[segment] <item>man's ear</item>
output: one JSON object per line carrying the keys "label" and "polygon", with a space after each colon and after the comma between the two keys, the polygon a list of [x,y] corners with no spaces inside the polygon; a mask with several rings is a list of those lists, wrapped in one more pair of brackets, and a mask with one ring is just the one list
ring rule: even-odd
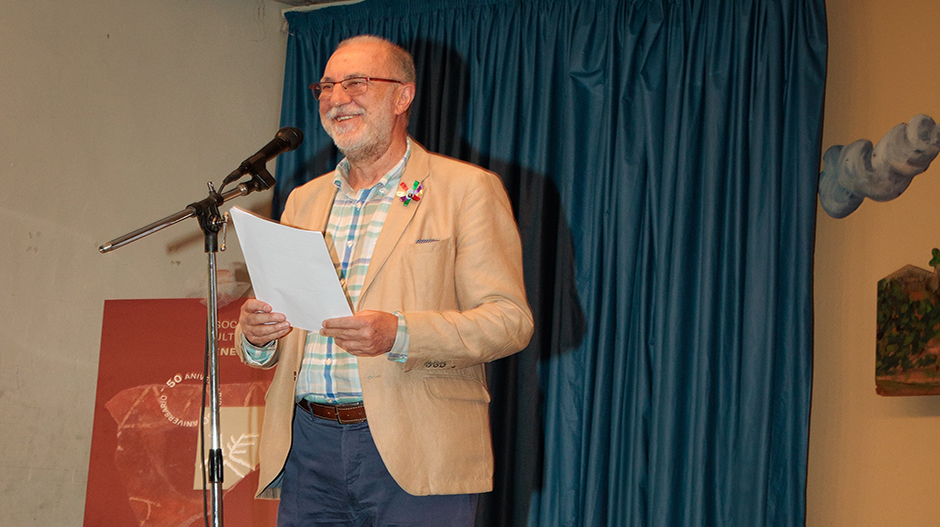
{"label": "man's ear", "polygon": [[396,115],[401,115],[406,113],[414,99],[416,92],[416,87],[415,83],[404,83],[399,88],[399,92],[398,99],[395,106]]}

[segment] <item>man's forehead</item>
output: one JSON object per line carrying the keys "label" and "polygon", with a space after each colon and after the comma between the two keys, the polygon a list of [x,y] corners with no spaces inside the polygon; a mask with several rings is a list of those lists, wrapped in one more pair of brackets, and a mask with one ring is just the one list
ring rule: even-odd
{"label": "man's forehead", "polygon": [[355,76],[380,76],[389,74],[384,70],[388,69],[387,48],[379,44],[368,42],[348,44],[336,50],[327,63],[323,76],[325,78],[340,79]]}

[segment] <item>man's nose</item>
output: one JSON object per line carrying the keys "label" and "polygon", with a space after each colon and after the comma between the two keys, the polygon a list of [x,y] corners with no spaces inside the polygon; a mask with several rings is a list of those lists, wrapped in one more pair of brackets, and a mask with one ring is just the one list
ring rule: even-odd
{"label": "man's nose", "polygon": [[333,88],[330,95],[329,101],[330,105],[334,107],[343,105],[351,101],[351,98],[341,84],[336,84]]}

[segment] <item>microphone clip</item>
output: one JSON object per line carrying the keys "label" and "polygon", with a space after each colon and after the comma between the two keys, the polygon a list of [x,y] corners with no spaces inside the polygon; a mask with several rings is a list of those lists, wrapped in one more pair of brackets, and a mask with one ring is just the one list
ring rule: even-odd
{"label": "microphone clip", "polygon": [[243,183],[248,188],[249,192],[266,190],[270,188],[276,183],[275,179],[267,169],[266,164],[264,160],[259,160],[250,165],[247,161],[241,164],[238,169],[229,174],[222,182],[221,191],[229,184],[249,174],[252,176],[252,180]]}

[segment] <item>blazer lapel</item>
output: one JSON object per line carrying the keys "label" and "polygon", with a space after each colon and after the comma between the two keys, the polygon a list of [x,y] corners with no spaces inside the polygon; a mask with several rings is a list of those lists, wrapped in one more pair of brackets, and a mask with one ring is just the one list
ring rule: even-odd
{"label": "blazer lapel", "polygon": [[[402,241],[402,235],[424,200],[412,201],[406,206],[399,199],[395,199],[391,206],[377,241],[367,272],[359,298],[360,306],[377,274],[381,271],[392,252],[401,243],[408,243],[407,239]],[[424,184],[429,173],[429,157],[426,151],[417,142],[412,140],[412,152],[406,168],[400,180],[410,187],[415,180]]]}
{"label": "blazer lapel", "polygon": [[323,233],[327,233],[328,227],[329,219],[338,188],[332,183],[332,179],[335,175],[335,173],[331,175],[331,182],[329,186],[330,191],[321,192],[317,194],[315,201],[311,210],[314,211],[313,225],[315,225],[317,230]]}

